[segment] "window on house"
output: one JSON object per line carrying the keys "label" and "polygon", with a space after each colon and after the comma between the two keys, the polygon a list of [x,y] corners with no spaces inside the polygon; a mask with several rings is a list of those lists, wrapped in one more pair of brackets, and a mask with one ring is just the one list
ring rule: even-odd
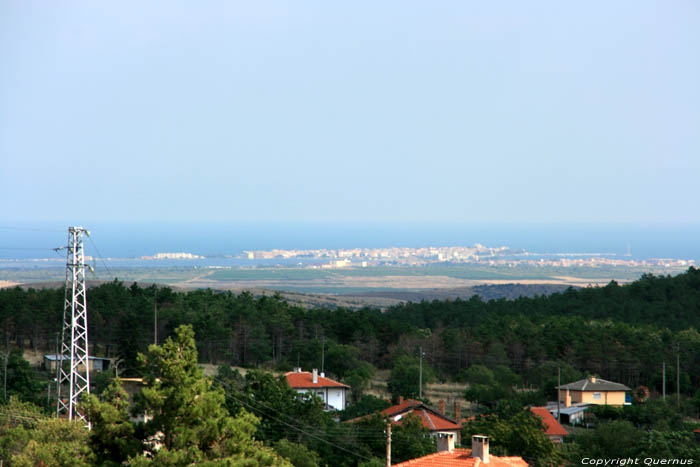
{"label": "window on house", "polygon": [[599,392],[594,392],[593,395],[593,399],[596,400],[600,400],[601,398],[601,393]]}
{"label": "window on house", "polygon": [[324,392],[322,391],[317,391],[317,395],[322,399],[320,400],[325,400],[324,397]]}

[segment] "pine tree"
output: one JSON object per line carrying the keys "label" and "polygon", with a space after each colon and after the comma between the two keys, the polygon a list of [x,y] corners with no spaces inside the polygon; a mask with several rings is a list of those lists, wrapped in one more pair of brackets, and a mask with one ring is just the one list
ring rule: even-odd
{"label": "pine tree", "polygon": [[141,355],[139,359],[144,368],[146,386],[141,393],[137,408],[152,417],[145,425],[145,434],[154,441],[147,445],[148,456],[137,456],[130,458],[130,465],[188,465],[194,463],[206,465],[259,466],[290,466],[288,462],[252,438],[260,419],[244,411],[234,418],[230,416],[224,405],[224,395],[222,390],[212,387],[209,380],[205,378],[197,364],[197,353],[192,326],[179,326],[173,338],[168,338],[162,346],[150,346],[148,355]]}

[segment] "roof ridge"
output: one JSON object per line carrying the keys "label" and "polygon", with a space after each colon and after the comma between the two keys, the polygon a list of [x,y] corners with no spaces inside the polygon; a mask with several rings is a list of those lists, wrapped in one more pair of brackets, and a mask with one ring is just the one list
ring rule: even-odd
{"label": "roof ridge", "polygon": [[459,421],[440,412],[440,411],[421,401],[410,400],[414,401],[419,403],[410,407],[418,408],[421,407],[425,410],[450,422],[456,424],[460,424],[460,421]]}
{"label": "roof ridge", "polygon": [[422,410],[424,417],[430,426],[432,430],[436,429],[434,424],[430,417],[426,412],[424,408]]}

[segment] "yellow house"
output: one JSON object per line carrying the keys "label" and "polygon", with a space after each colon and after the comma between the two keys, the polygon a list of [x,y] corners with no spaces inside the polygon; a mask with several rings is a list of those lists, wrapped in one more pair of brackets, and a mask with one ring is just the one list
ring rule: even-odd
{"label": "yellow house", "polygon": [[589,378],[559,386],[559,401],[566,407],[583,404],[607,405],[620,406],[625,405],[626,399],[626,391],[631,391],[631,389],[625,385],[590,376]]}

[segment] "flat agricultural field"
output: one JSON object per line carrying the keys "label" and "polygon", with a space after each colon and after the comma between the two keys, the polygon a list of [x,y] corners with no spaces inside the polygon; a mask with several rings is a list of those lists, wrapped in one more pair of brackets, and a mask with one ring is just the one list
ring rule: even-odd
{"label": "flat agricultural field", "polygon": [[[525,286],[560,287],[573,286],[581,287],[605,285],[612,280],[622,283],[633,281],[645,273],[662,274],[675,274],[685,271],[680,268],[652,268],[608,266],[594,267],[563,267],[523,265],[517,267],[462,264],[439,264],[418,267],[384,266],[359,268],[257,267],[153,267],[113,268],[88,274],[88,279],[104,281],[118,279],[125,282],[156,283],[184,289],[208,288],[233,291],[252,290],[266,290],[285,291],[301,296],[305,294],[365,297],[374,296],[400,300],[406,297],[421,300],[419,293],[429,297],[470,296],[475,292],[472,288],[482,286],[503,286],[513,284]],[[62,268],[38,269],[0,269],[0,288],[20,284],[39,284],[43,282],[62,282],[66,271]]]}
{"label": "flat agricultural field", "polygon": [[586,287],[606,284],[613,280],[623,283],[634,280],[647,272],[659,273],[659,271],[612,267],[596,268],[518,267],[507,267],[472,265],[441,266],[414,267],[378,267],[335,269],[282,268],[217,269],[175,284],[181,287],[204,287],[232,289],[258,288],[313,293],[348,294],[391,290],[412,291],[467,288],[482,285],[523,284],[537,284]]}

